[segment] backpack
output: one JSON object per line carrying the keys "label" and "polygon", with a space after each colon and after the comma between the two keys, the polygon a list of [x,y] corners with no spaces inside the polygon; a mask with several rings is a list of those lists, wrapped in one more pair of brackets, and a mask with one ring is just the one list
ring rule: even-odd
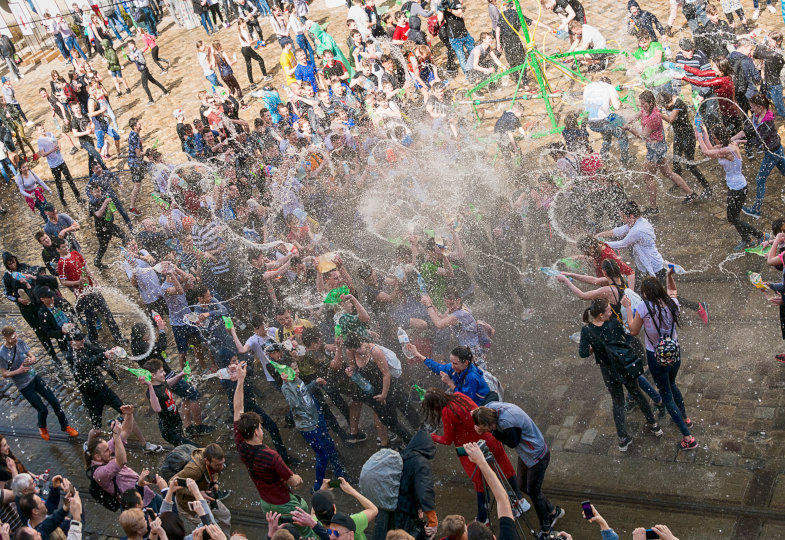
{"label": "backpack", "polygon": [[117,485],[116,478],[113,477],[112,481],[115,491],[115,495],[111,494],[102,488],[93,477],[96,470],[100,465],[95,465],[86,469],[86,475],[89,481],[89,493],[91,497],[111,512],[115,512],[121,509],[121,506],[119,498],[119,489]]}
{"label": "backpack", "polygon": [[[594,325],[588,324],[586,328],[593,339],[591,345],[597,352],[601,347],[612,364],[609,367],[625,380],[630,379],[636,379],[643,373],[644,369],[643,359],[644,355],[640,354],[640,347],[635,347],[637,340],[632,336],[624,331],[624,342],[609,342],[602,339]],[[621,322],[617,321],[621,326]]]}
{"label": "backpack", "polygon": [[675,325],[672,321],[671,327],[667,336],[663,336],[651,307],[648,302],[646,304],[648,311],[659,337],[659,340],[655,347],[655,359],[658,364],[662,366],[669,366],[680,360],[680,345],[672,338]]}
{"label": "backpack", "polygon": [[371,456],[362,467],[359,478],[359,490],[379,508],[383,510],[393,511],[397,508],[400,484],[403,470],[403,460],[400,453],[389,448],[382,448]]}
{"label": "backpack", "polygon": [[744,96],[748,88],[749,82],[743,71],[743,63],[744,57],[737,56],[733,58],[729,58],[731,67],[731,76],[734,87],[734,93],[737,100],[738,100],[739,96]]}
{"label": "backpack", "polygon": [[185,466],[191,461],[192,453],[198,448],[190,444],[183,444],[174,448],[165,458],[160,468],[159,473],[167,482],[175,475],[182,471]]}

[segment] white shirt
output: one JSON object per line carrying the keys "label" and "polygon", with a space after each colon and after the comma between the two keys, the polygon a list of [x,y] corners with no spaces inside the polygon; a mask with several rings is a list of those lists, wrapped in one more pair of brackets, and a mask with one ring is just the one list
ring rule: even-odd
{"label": "white shirt", "polygon": [[207,53],[203,51],[197,51],[197,60],[202,69],[205,76],[214,75],[214,71],[211,66],[208,57]]}
{"label": "white shirt", "polygon": [[611,112],[611,106],[617,109],[620,107],[620,103],[618,93],[612,85],[601,81],[594,81],[585,86],[583,94],[584,107],[588,115],[588,121],[605,120]]}
{"label": "white shirt", "polygon": [[274,381],[274,379],[267,369],[269,359],[264,350],[265,344],[276,340],[268,334],[275,334],[275,328],[270,328],[267,336],[260,336],[255,333],[249,337],[245,344],[246,347],[250,347],[251,352],[261,365],[267,381]]}
{"label": "white shirt", "polygon": [[580,50],[603,49],[606,47],[606,40],[597,28],[594,27],[587,24],[582,24],[581,40],[574,49],[571,47],[572,50]]}
{"label": "white shirt", "polygon": [[45,157],[50,168],[56,167],[64,163],[64,160],[59,150],[55,150],[58,145],[56,137],[50,133],[46,133],[45,135],[38,138],[37,143],[39,152],[42,153],[48,152],[54,150]]}
{"label": "white shirt", "polygon": [[606,242],[608,246],[615,250],[632,247],[634,257],[637,269],[645,272],[650,275],[654,275],[664,268],[664,261],[656,246],[656,235],[652,225],[646,218],[639,217],[632,227],[625,225],[612,229],[615,237],[623,237],[619,240]]}
{"label": "white shirt", "polygon": [[289,18],[287,28],[293,35],[305,34],[306,30],[305,26],[296,13],[292,13]]}
{"label": "white shirt", "polygon": [[367,13],[363,5],[356,4],[348,9],[347,16],[347,20],[353,20],[356,22],[357,28],[364,40],[367,39],[371,36],[371,32],[369,28],[370,21]]}

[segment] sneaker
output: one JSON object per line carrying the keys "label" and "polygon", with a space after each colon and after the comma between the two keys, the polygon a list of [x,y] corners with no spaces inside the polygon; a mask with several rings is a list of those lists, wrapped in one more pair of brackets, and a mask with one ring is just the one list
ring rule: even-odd
{"label": "sneaker", "polygon": [[700,317],[704,324],[708,325],[709,321],[709,317],[708,313],[707,306],[704,302],[699,302],[699,307],[697,313],[699,317]]}
{"label": "sneaker", "polygon": [[631,437],[627,437],[627,438],[619,440],[618,447],[619,451],[624,452],[626,452],[632,442],[632,438]]}
{"label": "sneaker", "polygon": [[757,21],[759,19],[760,15],[760,9],[758,9],[756,8],[753,13],[752,15],[752,19],[753,21]]}
{"label": "sneaker", "polygon": [[776,8],[772,5],[768,5],[766,9],[770,12],[772,13],[776,13]]}
{"label": "sneaker", "polygon": [[144,448],[147,452],[160,453],[164,451],[164,448],[160,445],[154,444],[147,441]]}
{"label": "sneaker", "polygon": [[661,437],[663,435],[663,431],[659,425],[659,424],[655,422],[654,424],[648,424],[646,425],[646,429],[652,434],[657,437]]}
{"label": "sneaker", "polygon": [[44,427],[45,428],[39,428],[39,433],[42,439],[46,441],[50,441],[50,435],[48,429]]}
{"label": "sneaker", "polygon": [[697,443],[696,439],[692,436],[688,438],[683,438],[680,443],[680,448],[683,450],[691,450],[697,448]]}
{"label": "sneaker", "polygon": [[762,214],[758,211],[757,211],[752,208],[745,207],[743,206],[742,208],[742,212],[746,215],[751,217],[755,219],[760,219]]}
{"label": "sneaker", "polygon": [[685,417],[684,420],[686,425],[691,428],[693,425],[693,423],[689,417]]}
{"label": "sneaker", "polygon": [[775,360],[776,360],[782,363],[785,363],[785,355],[784,353],[780,353],[780,354],[775,355]]}
{"label": "sneaker", "polygon": [[551,518],[550,528],[553,529],[557,521],[562,518],[565,514],[565,512],[561,507],[557,506],[556,506],[553,514]]}
{"label": "sneaker", "polygon": [[525,498],[521,497],[512,505],[513,514],[515,518],[518,518],[526,512],[531,508],[531,505]]}
{"label": "sneaker", "polygon": [[365,441],[367,438],[367,434],[361,431],[357,431],[359,432],[355,434],[349,434],[347,438],[344,441],[345,443],[350,445],[359,443]]}
{"label": "sneaker", "polygon": [[694,202],[697,198],[698,197],[696,193],[694,192],[684,197],[683,201],[682,199],[682,204],[690,204]]}
{"label": "sneaker", "polygon": [[80,433],[75,429],[69,425],[64,430],[66,434],[70,437],[77,437]]}

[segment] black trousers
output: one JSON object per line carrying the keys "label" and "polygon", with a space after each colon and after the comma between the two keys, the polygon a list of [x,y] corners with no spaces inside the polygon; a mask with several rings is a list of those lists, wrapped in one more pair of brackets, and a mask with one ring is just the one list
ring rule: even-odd
{"label": "black trousers", "polygon": [[258,64],[264,77],[268,74],[262,57],[250,46],[241,47],[241,53],[245,61],[248,80],[250,84],[254,84],[252,65],[251,60],[255,60]]}
{"label": "black trousers", "polygon": [[519,456],[517,476],[520,490],[527,494],[531,500],[533,506],[540,522],[541,530],[549,530],[551,526],[551,518],[555,508],[542,492],[542,486],[546,472],[550,459],[550,451],[548,450],[545,454],[536,464],[531,467],[527,468]]}
{"label": "black trousers", "polygon": [[61,203],[65,205],[64,192],[62,182],[63,177],[70,187],[74,195],[77,200],[81,199],[81,195],[75,185],[74,181],[66,163],[64,162],[56,167],[52,167],[51,170],[56,186],[60,199]]}
{"label": "black trousers", "polygon": [[116,342],[122,342],[123,338],[122,334],[117,324],[102,295],[98,292],[93,292],[80,297],[76,304],[76,309],[77,313],[84,314],[87,326],[88,337],[91,342],[97,343],[98,337],[97,321],[99,317],[105,322]]}
{"label": "black trousers", "polygon": [[643,413],[648,423],[651,424],[657,423],[650,405],[642,393],[637,383],[637,379],[629,377],[624,377],[603,366],[600,366],[604,382],[612,400],[612,412],[614,422],[619,439],[626,439],[629,435],[627,429],[624,390],[626,388],[630,396],[637,404]]}
{"label": "black trousers", "polygon": [[167,92],[166,88],[159,82],[150,74],[149,69],[145,68],[145,69],[140,70],[141,84],[148,97],[149,101],[153,103],[153,99],[150,91],[148,81],[159,87],[164,94],[168,93]]}
{"label": "black trousers", "polygon": [[[159,57],[159,48],[156,44],[151,50],[151,56],[153,60],[156,64],[162,71],[166,71],[171,63],[166,59]],[[167,68],[165,68],[161,65],[161,61],[167,64]]]}
{"label": "black trousers", "polygon": [[118,237],[124,244],[127,239],[125,232],[112,222],[106,224],[104,229],[97,231],[98,248],[95,260],[96,263],[101,263],[102,259],[106,252],[111,241],[112,237]]}
{"label": "black trousers", "polygon": [[753,238],[762,238],[762,233],[754,227],[740,218],[741,210],[747,196],[747,187],[736,190],[729,189],[727,195],[727,204],[726,213],[727,221],[731,223],[736,229],[743,241],[747,242]]}
{"label": "black trousers", "polygon": [[[682,174],[682,164],[680,160],[676,159],[677,156],[689,161],[694,161],[696,140],[694,135],[690,136],[680,136],[674,132],[674,143],[673,150],[674,154],[673,167],[675,172],[680,175]],[[709,183],[699,170],[695,164],[683,164],[684,167],[692,174],[705,190],[710,189]]]}
{"label": "black trousers", "polygon": [[446,48],[447,59],[446,68],[449,71],[454,71],[458,69],[457,62],[457,56],[449,41],[449,32],[445,23],[438,28],[438,36]]}
{"label": "black trousers", "polygon": [[120,413],[120,407],[124,404],[113,390],[104,383],[96,388],[80,388],[85,406],[92,424],[94,428],[99,429],[102,427],[102,421],[104,409],[107,405]]}
{"label": "black trousers", "polygon": [[47,428],[47,422],[48,410],[46,405],[42,400],[46,400],[52,408],[59,422],[61,429],[64,430],[68,425],[65,415],[57,398],[39,375],[36,375],[31,383],[25,387],[19,390],[20,394],[37,410],[38,428]]}

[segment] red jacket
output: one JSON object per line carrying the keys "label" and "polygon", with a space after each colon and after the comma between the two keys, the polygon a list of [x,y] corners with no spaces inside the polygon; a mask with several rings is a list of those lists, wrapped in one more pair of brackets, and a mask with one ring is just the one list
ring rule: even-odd
{"label": "red jacket", "polygon": [[[707,80],[701,80],[684,77],[683,80],[697,86],[713,88],[715,96],[727,99],[735,103],[735,91],[732,79],[728,76],[722,76],[712,70],[702,70],[686,65],[680,65],[687,72],[702,77],[715,77]],[[718,100],[720,112],[725,117],[734,117],[740,115],[736,106],[724,100]]]}
{"label": "red jacket", "polygon": [[478,407],[473,400],[461,393],[456,392],[454,395],[457,399],[452,403],[442,409],[442,413],[443,435],[432,434],[432,439],[439,444],[459,446],[469,442],[476,442],[483,438],[474,429],[474,422],[471,416],[471,411]]}

